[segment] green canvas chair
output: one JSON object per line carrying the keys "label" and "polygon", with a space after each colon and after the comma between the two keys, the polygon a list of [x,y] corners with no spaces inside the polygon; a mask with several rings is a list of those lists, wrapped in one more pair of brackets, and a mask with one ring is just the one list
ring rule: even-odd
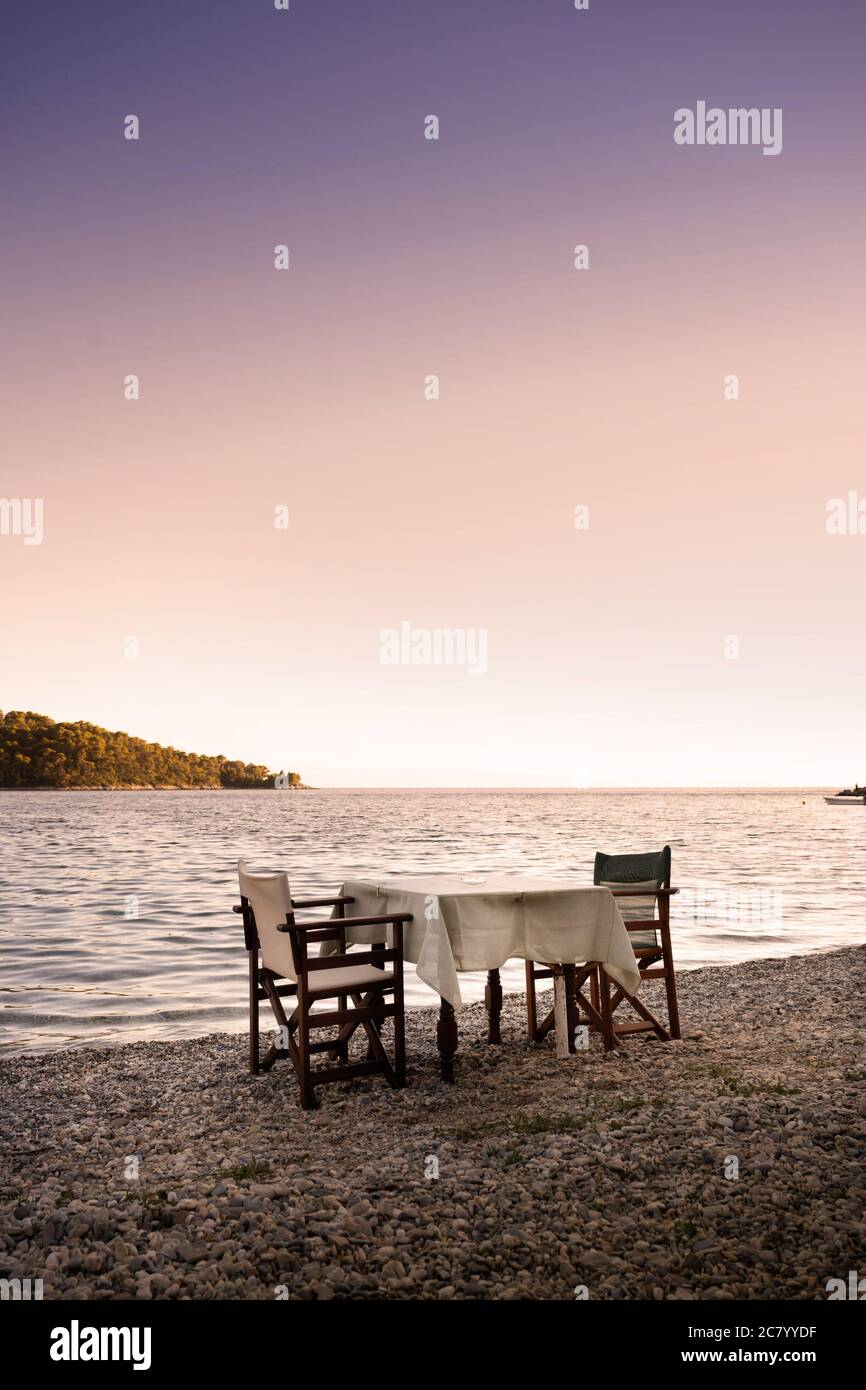
{"label": "green canvas chair", "polygon": [[[653,1030],[662,1041],[681,1037],[670,935],[669,908],[670,897],[679,890],[670,887],[671,851],[667,845],[662,851],[642,854],[618,855],[597,854],[595,860],[594,885],[608,887],[616,899],[637,960],[642,980],[665,978],[669,1023],[667,1029],[640,1000],[612,981],[597,963],[577,968],[572,989],[574,1009],[569,1021],[571,1030],[580,1024],[600,1033],[607,1048],[615,1046],[624,1035]],[[553,1010],[540,1022],[537,1015],[536,982],[553,978],[551,967],[529,961],[525,962],[528,1034],[530,1041],[541,1042],[554,1026]],[[637,1022],[614,1019],[614,1012],[627,1002],[638,1016]],[[590,999],[581,991],[585,981],[589,983]]]}
{"label": "green canvas chair", "polygon": [[[679,890],[671,887],[671,849],[667,845],[660,852],[612,855],[596,853],[593,883],[609,888],[616,900],[637,959],[642,980],[665,979],[668,1021],[667,1028],[651,1013],[640,997],[630,995],[598,966],[596,987],[599,1011],[617,1040],[630,1034],[651,1030],[663,1041],[681,1037],[670,933],[670,897]],[[619,1021],[614,1018],[615,1011],[626,1001],[638,1016],[636,1021]]]}

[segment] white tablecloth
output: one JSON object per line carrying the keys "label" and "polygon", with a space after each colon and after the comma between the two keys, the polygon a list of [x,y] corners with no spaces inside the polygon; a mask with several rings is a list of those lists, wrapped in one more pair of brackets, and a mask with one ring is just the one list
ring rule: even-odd
{"label": "white tablecloth", "polygon": [[[641,984],[637,963],[615,900],[608,889],[511,875],[487,874],[480,883],[467,882],[461,875],[400,876],[379,881],[351,880],[344,883],[340,892],[356,900],[345,908],[347,917],[409,912],[414,920],[404,926],[404,958],[416,965],[418,977],[455,1007],[462,1003],[457,972],[497,969],[514,957],[549,964],[574,964],[600,960],[610,977],[634,994]],[[347,941],[370,943],[383,938],[381,926],[348,930]]]}

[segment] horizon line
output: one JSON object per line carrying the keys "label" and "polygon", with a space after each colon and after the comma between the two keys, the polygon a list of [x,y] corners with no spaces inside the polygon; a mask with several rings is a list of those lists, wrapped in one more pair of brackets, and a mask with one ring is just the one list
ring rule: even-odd
{"label": "horizon line", "polygon": [[761,791],[766,792],[780,791],[824,793],[832,784],[809,785],[805,784],[645,784],[551,785],[544,784],[511,786],[483,784],[404,784],[336,784],[310,786],[306,790],[321,791],[440,791],[537,792],[612,792],[632,794],[650,791],[715,792]]}

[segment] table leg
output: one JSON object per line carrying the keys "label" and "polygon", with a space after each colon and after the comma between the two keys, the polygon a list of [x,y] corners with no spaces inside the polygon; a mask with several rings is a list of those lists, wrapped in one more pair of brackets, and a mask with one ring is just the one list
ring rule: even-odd
{"label": "table leg", "polygon": [[485,1001],[488,1017],[488,1043],[501,1044],[500,1018],[502,1009],[503,995],[500,979],[499,969],[492,969],[488,971],[485,993]]}
{"label": "table leg", "polygon": [[574,1054],[576,1050],[575,1033],[578,1020],[578,1012],[575,991],[575,966],[567,964],[562,967],[565,986],[565,999],[569,1054]]}
{"label": "table leg", "polygon": [[458,1040],[458,1031],[453,1007],[443,997],[440,1002],[440,1014],[437,1027],[437,1044],[440,1055],[442,1082],[453,1083],[454,1079],[454,1058],[457,1050]]}
{"label": "table leg", "polygon": [[552,966],[554,989],[554,1006],[556,1049],[557,1056],[563,1057],[576,1052],[575,1032],[580,1019],[576,995],[576,973],[574,965],[565,964]]}

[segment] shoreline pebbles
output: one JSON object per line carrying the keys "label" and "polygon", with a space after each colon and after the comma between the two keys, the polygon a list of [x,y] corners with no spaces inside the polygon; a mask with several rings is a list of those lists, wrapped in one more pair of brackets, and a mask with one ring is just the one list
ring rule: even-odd
{"label": "shoreline pebbles", "polygon": [[[678,978],[684,1039],[674,1044],[634,1037],[606,1057],[599,1039],[567,1060],[526,1042],[524,996],[507,996],[502,1011],[502,1046],[487,1045],[485,1008],[476,1004],[459,1011],[460,1045],[455,1086],[438,1081],[434,1010],[406,1011],[410,1087],[394,1093],[379,1076],[319,1089],[320,1110],[304,1113],[288,1062],[256,1078],[246,1072],[246,1036],[218,1034],[175,1043],[145,1042],[8,1059],[0,1065],[0,1279],[41,1279],[44,1299],[776,1299],[825,1299],[828,1281],[866,1267],[866,1063],[863,1021],[866,947],[687,972]],[[640,996],[662,1009],[660,986],[648,983]]]}

